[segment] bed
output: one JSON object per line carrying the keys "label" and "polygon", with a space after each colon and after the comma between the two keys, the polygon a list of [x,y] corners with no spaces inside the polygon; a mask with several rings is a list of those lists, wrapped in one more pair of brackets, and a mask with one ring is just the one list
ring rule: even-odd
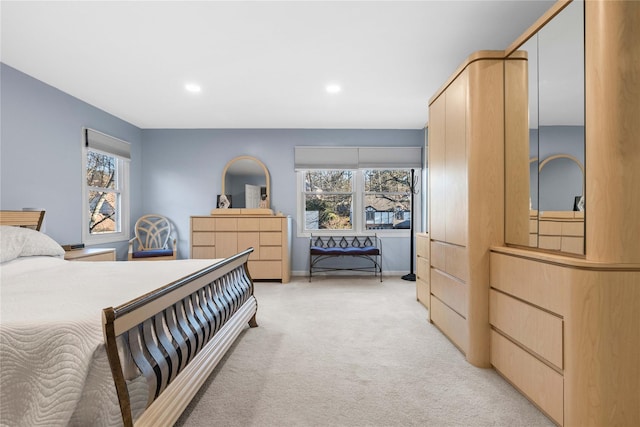
{"label": "bed", "polygon": [[64,261],[64,250],[45,234],[36,231],[43,219],[32,212],[1,211],[0,216],[0,355],[0,424],[8,426],[103,425],[172,425],[247,324],[256,326],[257,303],[253,294],[253,284],[245,265],[252,248],[224,260],[183,260],[148,263]]}

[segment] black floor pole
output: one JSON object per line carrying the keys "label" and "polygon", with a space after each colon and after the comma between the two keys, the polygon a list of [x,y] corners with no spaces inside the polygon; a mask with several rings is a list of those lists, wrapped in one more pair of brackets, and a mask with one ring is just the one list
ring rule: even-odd
{"label": "black floor pole", "polygon": [[415,281],[416,277],[414,273],[414,236],[413,232],[414,228],[414,200],[415,188],[414,173],[414,169],[411,169],[410,184],[411,196],[410,201],[411,205],[410,228],[410,272],[402,277],[403,280],[411,281]]}

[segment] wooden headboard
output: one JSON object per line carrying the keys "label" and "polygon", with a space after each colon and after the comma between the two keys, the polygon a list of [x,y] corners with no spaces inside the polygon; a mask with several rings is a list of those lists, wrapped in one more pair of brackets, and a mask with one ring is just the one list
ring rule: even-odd
{"label": "wooden headboard", "polygon": [[16,211],[4,210],[0,212],[0,225],[18,226],[32,228],[36,230],[40,230],[45,215],[45,211]]}

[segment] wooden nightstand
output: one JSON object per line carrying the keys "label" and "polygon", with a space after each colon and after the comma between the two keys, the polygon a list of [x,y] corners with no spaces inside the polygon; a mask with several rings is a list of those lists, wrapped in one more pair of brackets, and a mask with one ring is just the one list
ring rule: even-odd
{"label": "wooden nightstand", "polygon": [[78,249],[67,251],[65,253],[64,259],[72,261],[116,261],[116,253],[114,248],[84,248],[82,249]]}

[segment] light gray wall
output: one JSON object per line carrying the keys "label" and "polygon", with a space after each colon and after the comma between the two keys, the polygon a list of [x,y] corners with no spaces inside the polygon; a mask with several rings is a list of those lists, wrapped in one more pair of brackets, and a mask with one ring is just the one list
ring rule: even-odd
{"label": "light gray wall", "polygon": [[[294,147],[298,145],[329,146],[424,146],[424,130],[331,130],[263,129],[175,130],[143,130],[143,170],[142,179],[144,183],[143,205],[147,211],[167,215],[175,222],[179,233],[179,258],[189,257],[189,217],[193,215],[208,215],[215,206],[216,195],[221,191],[222,170],[228,161],[240,155],[251,155],[261,160],[270,171],[271,183],[271,208],[293,217],[293,249],[292,271],[297,272],[308,271],[308,238],[296,236],[296,175],[294,169]],[[409,239],[405,238],[385,238],[383,244],[385,255],[383,265],[385,271],[408,271],[410,255]]]}
{"label": "light gray wall", "polygon": [[[19,210],[25,207],[46,208],[46,233],[62,244],[82,242],[82,150],[82,127],[86,126],[130,142],[132,150],[131,173],[131,218],[135,219],[143,212],[141,200],[141,130],[122,120],[2,63],[0,67],[1,102],[0,119],[0,209]],[[126,255],[126,242],[108,245],[117,249],[119,259]]]}
{"label": "light gray wall", "polygon": [[[296,193],[296,177],[293,167],[295,145],[358,146],[424,146],[424,130],[303,130],[247,129],[219,130],[151,129],[143,130],[6,65],[1,63],[1,72],[0,209],[21,209],[25,207],[46,208],[46,233],[62,244],[81,242],[82,176],[81,159],[82,127],[86,126],[132,143],[131,180],[131,223],[144,214],[153,212],[167,215],[175,222],[179,235],[179,258],[189,257],[189,216],[194,215],[207,215],[215,206],[216,195],[220,193],[222,170],[228,161],[239,155],[252,155],[264,162],[271,174],[271,208],[294,217],[293,271],[306,271],[308,267],[308,239],[295,237]],[[393,237],[384,240],[384,270],[407,272],[409,268],[409,239]],[[103,246],[117,247],[119,260],[126,258],[126,242]]]}

